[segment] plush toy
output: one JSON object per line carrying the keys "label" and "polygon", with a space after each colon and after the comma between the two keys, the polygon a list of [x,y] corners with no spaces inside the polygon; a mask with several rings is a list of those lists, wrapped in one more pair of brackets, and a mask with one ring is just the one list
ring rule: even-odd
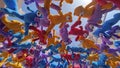
{"label": "plush toy", "polygon": [[88,20],[88,22],[85,27],[87,31],[88,30],[89,31],[93,31],[94,26],[97,27],[101,28],[99,27],[101,27],[100,23],[101,25],[102,19],[101,21],[102,15],[115,9],[117,7],[115,6],[114,6],[110,9],[102,9],[102,7],[98,4],[97,4],[94,10],[94,12]]}
{"label": "plush toy", "polygon": [[25,28],[25,35],[28,35],[29,27],[30,23],[31,24],[33,25],[37,23],[33,20],[37,17],[41,18],[42,16],[39,10],[38,10],[35,12],[34,12],[28,7],[27,9],[31,11],[30,13],[27,13],[23,15],[21,15],[18,13],[10,9],[6,8],[1,8],[1,11],[5,12],[5,13],[14,15],[14,16],[19,18],[25,22],[24,24],[26,25],[24,26]]}
{"label": "plush toy", "polygon": [[77,20],[79,21],[77,21],[72,25],[70,30],[69,33],[71,35],[76,35],[77,36],[76,39],[77,40],[79,36],[82,36],[87,37],[89,34],[89,32],[85,30],[84,31],[82,26],[79,26],[79,28],[76,27],[81,24],[81,21]]}
{"label": "plush toy", "polygon": [[70,12],[68,13],[67,13],[63,15],[50,15],[48,16],[51,22],[51,23],[47,29],[46,31],[46,35],[48,35],[50,32],[56,25],[61,24],[62,25],[64,23],[68,22],[72,22],[72,13]]}
{"label": "plush toy", "polygon": [[110,30],[114,24],[115,26],[116,22],[117,24],[120,19],[120,13],[118,13],[114,15],[113,18],[112,18],[108,20],[102,24],[101,28],[99,28],[93,32],[93,34],[94,36],[99,37],[100,32],[101,33],[105,35],[105,31]]}
{"label": "plush toy", "polygon": [[90,49],[94,49],[99,50],[100,49],[93,41],[88,39],[81,36],[79,36],[78,40],[81,41],[82,46],[85,48]]}
{"label": "plush toy", "polygon": [[49,34],[47,40],[47,47],[51,45],[52,44],[56,45],[56,43],[57,45],[59,41],[56,39],[59,38],[59,37],[60,36],[56,35],[56,31],[53,29],[52,33]]}
{"label": "plush toy", "polygon": [[62,37],[62,41],[64,41],[66,45],[71,43],[72,41],[70,39],[68,34],[69,34],[67,29],[69,26],[70,25],[66,24],[61,28],[60,29],[60,36]]}
{"label": "plush toy", "polygon": [[[1,22],[2,20],[3,24],[5,24],[5,26],[11,30],[13,30],[15,33],[18,32],[24,33],[23,26],[25,25],[23,23],[17,20],[8,20],[7,16],[3,16],[1,19]],[[15,25],[17,26],[14,26]]]}

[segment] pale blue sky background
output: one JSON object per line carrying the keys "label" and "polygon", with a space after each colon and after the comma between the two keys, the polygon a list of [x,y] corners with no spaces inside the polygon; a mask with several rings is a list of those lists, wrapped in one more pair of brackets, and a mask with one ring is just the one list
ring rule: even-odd
{"label": "pale blue sky background", "polygon": [[[75,7],[82,5],[84,6],[88,4],[88,3],[92,1],[90,0],[74,0],[73,4],[68,4],[64,2],[62,8],[63,13],[72,12],[74,11]],[[107,14],[106,20],[110,19],[110,17],[111,19],[114,14],[119,12],[120,14],[120,11],[119,10],[115,10],[110,12]],[[79,42],[74,41],[74,36],[70,36],[71,39],[72,37],[72,42],[73,40],[72,44],[69,45],[75,46],[79,45]],[[36,3],[31,3],[33,4],[29,5],[30,8],[35,11],[37,10],[35,4]],[[25,13],[26,13],[30,12],[25,8],[28,6],[23,3],[22,8]],[[87,19],[83,18],[82,19],[82,23],[83,27],[87,22]],[[75,16],[73,16],[73,21],[74,22],[70,23],[70,25],[74,23],[77,19],[77,17]],[[57,11],[52,9],[51,10],[51,14],[57,14]],[[57,34],[59,34],[59,32],[58,25],[54,28],[57,30]],[[20,19],[16,18],[12,18],[14,17],[10,18],[11,19],[16,19],[21,21]],[[57,4],[60,2],[54,2],[53,3]],[[120,25],[120,21],[116,24],[119,25]],[[24,21],[22,21],[22,22],[23,22]]]}

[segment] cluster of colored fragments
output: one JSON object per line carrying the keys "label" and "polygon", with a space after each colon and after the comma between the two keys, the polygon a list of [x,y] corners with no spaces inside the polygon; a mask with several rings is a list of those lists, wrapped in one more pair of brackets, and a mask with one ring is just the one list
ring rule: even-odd
{"label": "cluster of colored fragments", "polygon": [[[81,5],[75,7],[74,12],[70,12],[64,13],[62,12],[63,2],[66,2],[66,4],[71,4],[75,1],[73,0],[22,0],[0,0],[1,3],[0,8],[0,68],[120,68],[120,27],[119,23],[120,17],[120,13],[118,13],[114,14],[112,18],[108,20],[102,20],[103,17],[108,13],[114,10],[119,10],[120,8],[120,0],[92,0],[92,2],[88,4],[84,7]],[[26,9],[30,12],[24,12],[24,15],[19,12],[21,8],[18,4],[18,2],[20,2],[24,3],[27,7]],[[37,9],[37,11],[33,10],[28,6],[34,2]],[[52,14],[50,10],[51,9],[56,10],[58,14]],[[73,16],[76,16],[78,19],[73,24]],[[15,20],[11,20],[7,17],[12,17],[19,18]],[[83,22],[81,19],[86,17],[87,21],[88,22]],[[76,42],[80,43],[78,47],[74,46],[78,44],[71,44]],[[55,4],[54,2],[59,2],[59,4]],[[59,26],[57,29],[53,28],[57,26]],[[82,23],[85,23],[85,26],[82,25]]]}

